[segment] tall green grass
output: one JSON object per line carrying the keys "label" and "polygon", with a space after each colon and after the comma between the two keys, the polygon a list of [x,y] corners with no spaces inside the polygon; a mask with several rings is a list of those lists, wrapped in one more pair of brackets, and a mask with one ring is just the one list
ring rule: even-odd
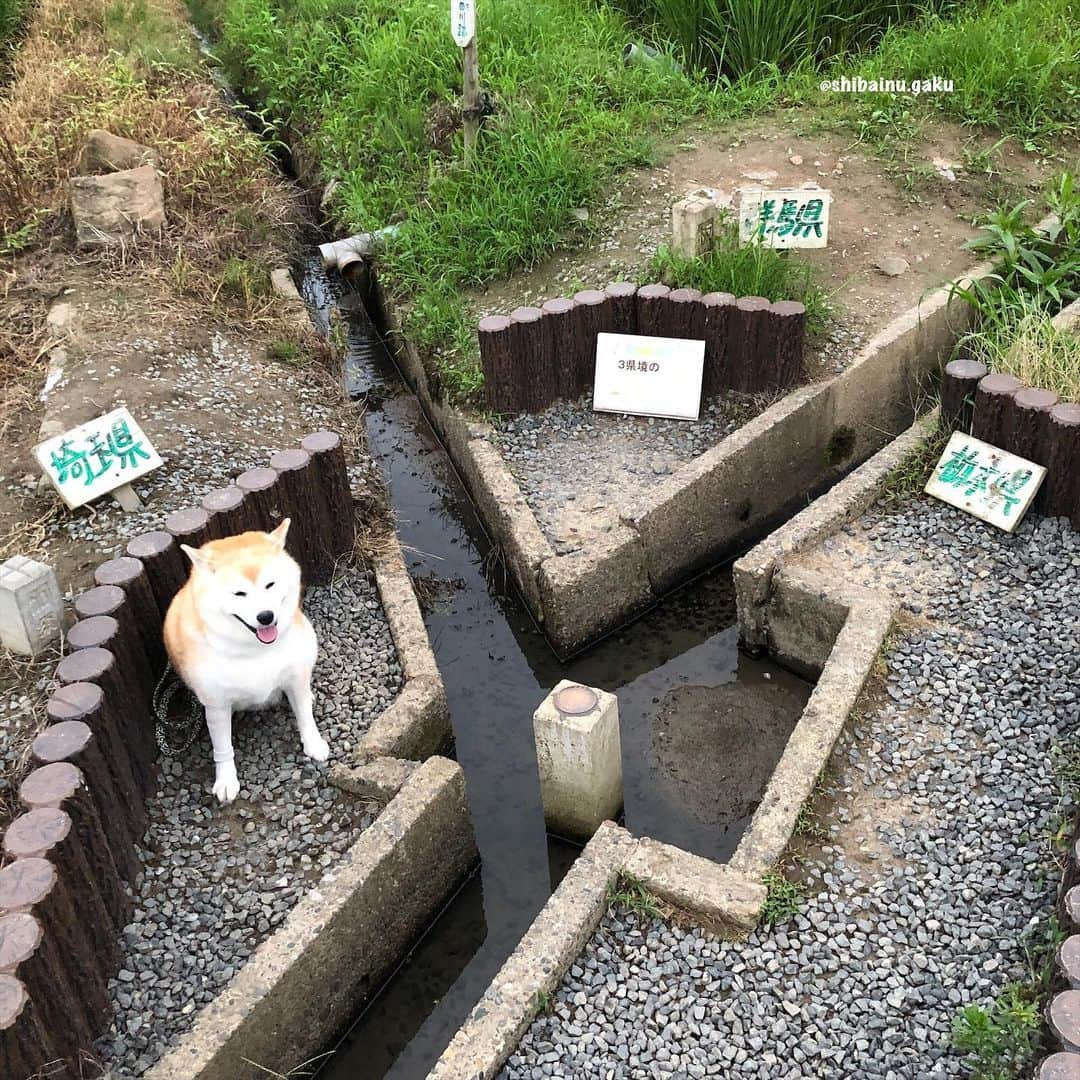
{"label": "tall green grass", "polygon": [[16,41],[18,34],[22,27],[30,6],[29,0],[0,0],[0,68],[2,68]]}

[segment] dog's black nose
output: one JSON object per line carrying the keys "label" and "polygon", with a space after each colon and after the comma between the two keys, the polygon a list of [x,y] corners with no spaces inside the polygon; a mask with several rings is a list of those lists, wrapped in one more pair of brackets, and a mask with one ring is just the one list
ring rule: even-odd
{"label": "dog's black nose", "polygon": [[258,623],[264,626],[270,625],[274,620],[274,612],[267,610],[257,614],[256,618]]}

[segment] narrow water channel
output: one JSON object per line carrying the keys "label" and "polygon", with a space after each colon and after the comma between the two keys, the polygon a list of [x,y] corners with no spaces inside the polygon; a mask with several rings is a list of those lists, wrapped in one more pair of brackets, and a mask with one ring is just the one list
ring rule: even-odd
{"label": "narrow water channel", "polygon": [[457,759],[463,768],[481,865],[338,1044],[318,1074],[321,1080],[371,1080],[424,1077],[572,863],[578,849],[545,833],[532,732],[532,712],[559,679],[568,678],[619,693],[626,826],[637,835],[648,835],[712,858],[724,859],[732,853],[769,773],[809,694],[810,686],[775,665],[739,654],[730,572],[726,566],[697,579],[646,615],[565,664],[559,662],[507,580],[460,480],[412,392],[403,383],[358,294],[326,276],[314,257],[297,274],[315,323],[325,332],[334,303],[345,318],[349,340],[344,376],[348,393],[363,400],[370,451],[382,468],[409,570],[430,598],[424,618],[449,698]]}

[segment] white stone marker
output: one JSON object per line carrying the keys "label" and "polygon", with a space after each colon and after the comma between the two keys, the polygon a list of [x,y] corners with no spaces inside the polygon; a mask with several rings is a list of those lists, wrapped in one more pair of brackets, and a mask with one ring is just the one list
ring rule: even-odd
{"label": "white stone marker", "polygon": [[672,205],[672,236],[671,249],[674,254],[688,258],[697,258],[707,253],[713,247],[715,225],[720,211],[730,204],[730,196],[712,189],[700,189]]}
{"label": "white stone marker", "polygon": [[14,556],[0,566],[0,644],[11,651],[25,655],[36,656],[60,638],[63,622],[63,602],[56,575],[50,566],[21,556]]}
{"label": "white stone marker", "polygon": [[533,721],[545,817],[548,827],[556,833],[574,839],[589,839],[603,821],[616,817],[622,805],[622,771],[617,699],[614,695],[563,679],[534,713]]}

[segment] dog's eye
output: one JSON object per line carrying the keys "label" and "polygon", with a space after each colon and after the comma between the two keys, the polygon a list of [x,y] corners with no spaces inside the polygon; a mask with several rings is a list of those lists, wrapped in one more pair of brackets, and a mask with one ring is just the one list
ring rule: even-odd
{"label": "dog's eye", "polygon": [[233,594],[238,597],[246,597],[247,593],[244,591],[237,591]]}
{"label": "dog's eye", "polygon": [[274,587],[275,583],[276,582],[270,582],[264,587],[268,590]]}

